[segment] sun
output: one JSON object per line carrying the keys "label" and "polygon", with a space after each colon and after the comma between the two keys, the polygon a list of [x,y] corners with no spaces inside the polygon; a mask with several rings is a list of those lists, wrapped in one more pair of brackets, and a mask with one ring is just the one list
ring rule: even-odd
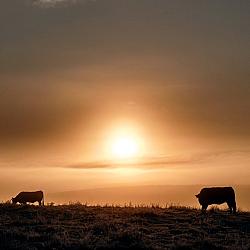
{"label": "sun", "polygon": [[105,159],[120,163],[120,162],[125,163],[139,159],[145,155],[145,144],[144,135],[140,129],[140,127],[135,124],[126,122],[122,122],[120,123],[116,123],[108,127],[108,128],[103,139],[104,144],[104,155]]}
{"label": "sun", "polygon": [[122,136],[114,139],[111,146],[112,155],[115,157],[120,158],[133,158],[137,156],[138,154],[139,147],[138,142],[135,138],[128,136]]}
{"label": "sun", "polygon": [[135,127],[126,125],[122,125],[124,126],[116,126],[112,128],[107,132],[106,137],[104,141],[105,143],[105,147],[106,157],[110,160],[119,160],[117,161],[123,160],[121,161],[128,160],[133,160],[142,156],[143,150],[142,145],[145,144],[141,142],[143,137]]}

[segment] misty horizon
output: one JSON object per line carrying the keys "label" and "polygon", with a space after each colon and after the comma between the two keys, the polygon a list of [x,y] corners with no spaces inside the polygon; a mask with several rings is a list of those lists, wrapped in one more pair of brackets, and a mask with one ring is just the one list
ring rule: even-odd
{"label": "misty horizon", "polygon": [[[179,206],[195,208],[201,208],[195,195],[204,187],[212,187],[215,185],[197,184],[195,185],[150,185],[124,186],[104,187],[88,188],[80,190],[61,190],[56,192],[43,190],[44,192],[44,198],[45,204],[52,204],[56,205],[65,204],[82,204],[90,206],[153,206],[165,207],[174,206]],[[249,200],[250,185],[235,185],[234,187],[236,194],[236,200],[238,211],[250,211],[250,198]],[[3,196],[0,192],[1,196],[7,198],[0,202],[6,202],[10,200],[13,195],[13,197],[19,192]],[[226,205],[224,205],[219,208],[227,209]]]}

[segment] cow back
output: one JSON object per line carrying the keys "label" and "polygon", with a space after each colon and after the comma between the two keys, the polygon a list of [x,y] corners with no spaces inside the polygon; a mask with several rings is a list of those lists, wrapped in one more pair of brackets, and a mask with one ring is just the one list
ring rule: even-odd
{"label": "cow back", "polygon": [[16,202],[24,203],[25,202],[30,202],[32,203],[37,201],[39,202],[43,200],[43,192],[41,191],[36,191],[34,192],[20,192],[15,198]]}
{"label": "cow back", "polygon": [[234,191],[232,187],[214,187],[210,188],[203,188],[200,193],[199,195],[199,199],[200,203],[207,204],[221,204],[225,202],[231,202],[235,201],[235,195]]}

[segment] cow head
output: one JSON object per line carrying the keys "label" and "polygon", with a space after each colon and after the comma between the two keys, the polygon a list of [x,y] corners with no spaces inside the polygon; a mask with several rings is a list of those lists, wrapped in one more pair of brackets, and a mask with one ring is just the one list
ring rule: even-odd
{"label": "cow head", "polygon": [[11,200],[13,204],[16,204],[17,203],[16,198],[13,197]]}

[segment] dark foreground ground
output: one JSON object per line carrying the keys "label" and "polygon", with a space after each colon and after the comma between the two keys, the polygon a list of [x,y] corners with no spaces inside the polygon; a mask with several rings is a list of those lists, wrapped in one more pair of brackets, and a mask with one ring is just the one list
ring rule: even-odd
{"label": "dark foreground ground", "polygon": [[88,207],[81,205],[47,206],[43,207],[0,204],[0,249],[8,250],[9,249],[82,249],[250,249],[250,213],[245,212],[241,212],[236,215],[231,215],[224,211],[212,210],[203,216],[199,210],[177,207],[163,208],[131,207]]}

